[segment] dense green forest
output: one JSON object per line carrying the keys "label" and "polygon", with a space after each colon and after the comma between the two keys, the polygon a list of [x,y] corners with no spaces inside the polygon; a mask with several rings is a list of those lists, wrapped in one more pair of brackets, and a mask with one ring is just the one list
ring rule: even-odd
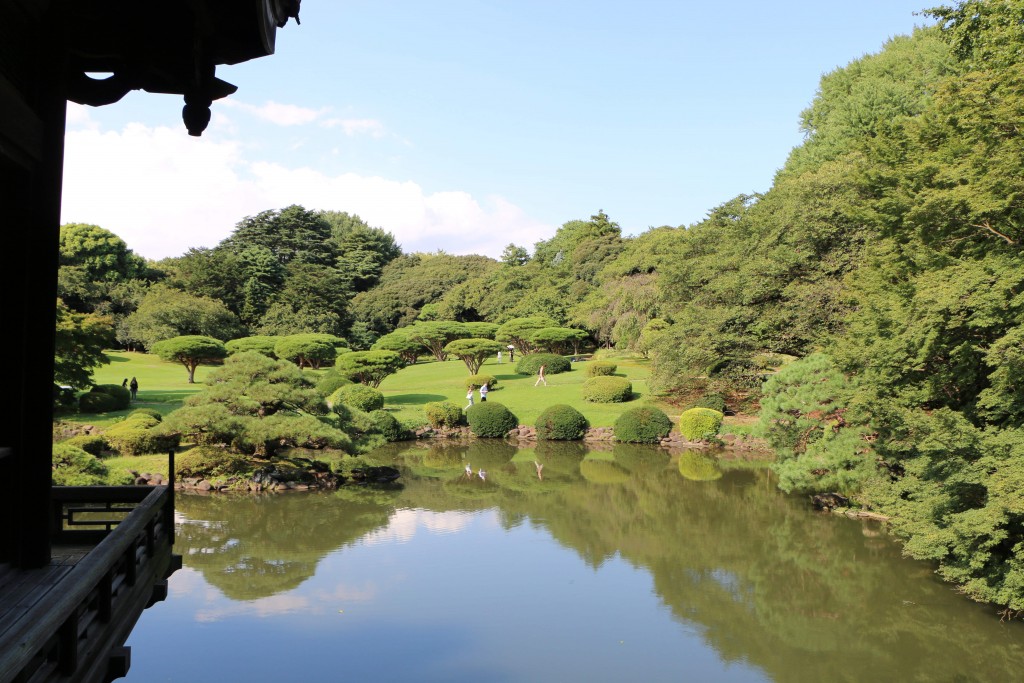
{"label": "dense green forest", "polygon": [[175,335],[205,335],[225,340],[252,335],[319,333],[343,337],[352,349],[368,349],[377,338],[418,320],[506,321],[516,317],[545,315],[560,325],[586,329],[596,344],[646,354],[652,361],[652,388],[681,404],[707,394],[723,395],[732,410],[761,413],[761,429],[777,450],[779,483],[788,492],[840,492],[862,506],[889,515],[910,556],[936,561],[941,574],[972,597],[1024,611],[1024,201],[1024,2],[984,0],[933,9],[934,25],[891,40],[879,51],[826,75],[800,121],[806,140],[792,151],[768,192],[737,197],[709,211],[705,220],[690,226],[663,226],[629,238],[603,210],[585,220],[571,220],[531,249],[510,243],[500,259],[442,253],[405,254],[389,233],[346,213],[291,206],[242,219],[223,243],[158,262],[146,262],[101,227],[77,224],[62,227],[57,380],[77,386],[87,385],[89,362],[107,342],[141,350]]}

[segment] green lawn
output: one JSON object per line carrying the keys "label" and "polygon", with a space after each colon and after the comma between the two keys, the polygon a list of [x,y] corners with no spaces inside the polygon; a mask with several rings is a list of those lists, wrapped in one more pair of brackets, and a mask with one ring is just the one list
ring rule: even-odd
{"label": "green lawn", "polygon": [[94,424],[101,427],[116,422],[136,408],[141,407],[153,408],[165,414],[181,406],[185,397],[203,390],[203,378],[212,370],[212,366],[200,366],[195,373],[196,384],[187,384],[187,371],[184,365],[166,362],[154,355],[119,351],[106,351],[110,362],[96,370],[92,376],[95,384],[121,384],[124,379],[136,378],[139,384],[137,400],[129,410],[100,414],[83,414],[70,416],[71,421]]}
{"label": "green lawn", "polygon": [[[603,356],[601,360],[610,360],[618,364],[617,374],[632,381],[635,399],[627,403],[613,404],[587,403],[580,398],[580,386],[588,378],[585,373],[586,362],[574,363],[571,372],[547,375],[548,385],[533,386],[537,377],[516,374],[512,363],[498,364],[495,359],[488,360],[479,372],[498,378],[497,387],[488,394],[488,401],[502,403],[518,417],[521,424],[533,425],[541,411],[553,404],[569,404],[581,411],[594,426],[611,426],[623,411],[634,406],[651,402],[647,383],[649,361],[641,358],[624,356]],[[387,378],[380,387],[385,396],[386,405],[403,423],[410,424],[424,419],[422,407],[426,402],[448,400],[462,406],[466,405],[465,379],[469,373],[461,361],[451,360],[446,362],[426,361],[410,366]],[[473,400],[480,401],[477,392]]]}
{"label": "green lawn", "polygon": [[[635,399],[626,404],[593,404],[580,400],[580,386],[587,378],[585,371],[587,361],[574,364],[571,372],[547,376],[548,386],[534,386],[535,376],[516,375],[513,363],[498,364],[494,358],[486,362],[480,372],[498,377],[498,384],[487,400],[504,404],[518,417],[521,424],[533,424],[541,411],[550,405],[564,403],[576,407],[588,418],[593,426],[610,426],[625,409],[651,401],[647,385],[648,361],[638,357],[606,355],[601,359],[617,362],[617,374],[627,377],[633,384]],[[182,365],[166,362],[153,355],[118,351],[107,351],[110,362],[93,373],[96,384],[119,384],[126,378],[136,377],[139,383],[138,401],[132,407],[149,407],[167,413],[180,406],[186,397],[203,389],[203,380],[214,367],[201,365],[196,372],[196,384],[187,384],[187,371]],[[466,404],[464,381],[469,373],[461,361],[438,362],[425,360],[388,377],[380,387],[385,396],[386,408],[407,425],[424,422],[423,407],[426,402],[449,400],[461,406]],[[127,410],[101,414],[82,414],[70,417],[73,421],[105,426],[117,421],[131,411]],[[659,404],[673,418],[678,416],[671,406]]]}

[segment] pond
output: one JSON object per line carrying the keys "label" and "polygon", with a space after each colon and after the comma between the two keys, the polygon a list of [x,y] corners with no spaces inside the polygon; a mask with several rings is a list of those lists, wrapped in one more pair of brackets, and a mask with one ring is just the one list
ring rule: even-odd
{"label": "pond", "polygon": [[146,611],[129,640],[133,660],[127,681],[445,681],[936,681],[1019,681],[1024,657],[1024,625],[1000,622],[993,607],[972,603],[935,577],[929,564],[903,559],[898,546],[877,524],[812,512],[804,499],[779,494],[768,471],[745,463],[722,467],[697,451],[670,456],[654,448],[621,446],[594,452],[574,444],[517,449],[502,443],[460,446],[416,443],[376,454],[382,463],[401,463],[402,483],[392,488],[349,487],[330,493],[291,493],[261,496],[179,495],[176,548],[185,566],[170,578],[170,598]]}

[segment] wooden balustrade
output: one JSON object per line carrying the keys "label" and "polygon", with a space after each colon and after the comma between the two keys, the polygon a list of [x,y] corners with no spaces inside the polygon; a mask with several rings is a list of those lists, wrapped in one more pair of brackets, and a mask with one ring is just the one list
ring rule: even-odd
{"label": "wooden balustrade", "polygon": [[107,681],[126,673],[129,657],[123,643],[143,609],[166,595],[166,577],[180,565],[180,558],[172,557],[173,523],[173,496],[170,487],[54,487],[53,492],[53,536],[55,547],[64,544],[98,544],[59,578],[59,589],[47,591],[30,609],[0,635],[0,682],[64,680],[61,676],[70,676],[77,681]]}

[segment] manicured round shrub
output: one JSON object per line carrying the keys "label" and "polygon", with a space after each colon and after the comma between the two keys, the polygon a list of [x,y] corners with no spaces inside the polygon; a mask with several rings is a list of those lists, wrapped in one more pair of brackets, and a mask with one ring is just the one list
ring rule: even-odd
{"label": "manicured round shrub", "polygon": [[669,417],[661,410],[652,406],[641,406],[628,410],[621,414],[614,424],[613,432],[616,440],[629,443],[658,443],[671,431],[672,423]]}
{"label": "manicured round shrub", "polygon": [[250,462],[245,456],[219,447],[211,446],[197,446],[176,456],[175,461],[175,474],[180,477],[223,477],[246,472],[252,469]]}
{"label": "manicured round shrub", "polygon": [[624,402],[632,399],[632,385],[630,381],[622,377],[606,376],[596,376],[585,381],[581,387],[581,397],[588,402],[603,403]]}
{"label": "manicured round shrub", "polygon": [[99,393],[108,395],[113,397],[116,406],[115,410],[127,409],[131,404],[131,393],[129,389],[116,384],[104,384],[95,386],[90,389],[90,393]]}
{"label": "manicured round shrub", "polygon": [[116,424],[104,432],[103,436],[111,449],[122,455],[127,456],[165,452],[176,447],[180,441],[180,436],[178,432],[165,431],[158,428],[160,421],[150,415],[142,414],[134,414]]}
{"label": "manicured round shrub", "polygon": [[719,394],[712,393],[703,396],[695,402],[694,407],[711,409],[724,414],[727,408],[725,399]]}
{"label": "manicured round shrub", "polygon": [[703,441],[712,439],[717,435],[722,423],[723,416],[721,412],[707,408],[692,408],[682,413],[679,422],[680,433],[689,441]]}
{"label": "manicured round shrub", "polygon": [[162,421],[163,417],[162,413],[157,410],[150,408],[137,408],[130,413],[129,416],[130,417],[137,415],[144,415],[149,416],[155,418],[158,422]]}
{"label": "manicured round shrub", "polygon": [[233,355],[237,353],[242,353],[250,351],[254,351],[273,359],[278,359],[274,352],[274,348],[280,337],[272,336],[251,336],[249,337],[235,339],[225,342],[225,347],[229,354]]}
{"label": "manicured round shrub", "polygon": [[435,428],[448,427],[455,427],[463,423],[464,416],[462,408],[458,405],[449,401],[429,402],[424,407],[425,416],[431,426]]}
{"label": "manicured round shrub", "polygon": [[617,364],[607,361],[594,361],[587,364],[585,368],[585,374],[589,377],[614,375],[617,369]]}
{"label": "manicured round shrub", "polygon": [[536,423],[536,434],[538,439],[547,440],[577,440],[582,439],[589,425],[587,418],[573,407],[563,404],[558,404],[547,407],[538,417]]}
{"label": "manicured round shrub", "polygon": [[680,455],[678,466],[681,475],[687,479],[695,481],[712,481],[722,477],[722,472],[715,457],[698,451],[686,451]]}
{"label": "manicured round shrub", "polygon": [[493,376],[482,374],[470,375],[465,381],[465,385],[467,389],[471,388],[476,389],[482,386],[486,383],[489,390],[494,388],[499,381]]}
{"label": "manicured round shrub", "polygon": [[97,435],[77,435],[66,440],[60,443],[78,447],[90,454],[100,458],[103,452],[108,449],[108,445],[103,436]]}
{"label": "manicured round shrub", "polygon": [[107,467],[94,456],[82,449],[66,442],[62,442],[53,446],[52,455],[52,483],[61,486],[78,486],[101,485],[105,484],[108,471]]}
{"label": "manicured round shrub", "polygon": [[374,430],[383,436],[389,442],[401,440],[403,433],[403,429],[397,418],[393,415],[383,410],[374,410],[368,414],[371,422],[374,426]]}
{"label": "manicured round shrub", "polygon": [[352,408],[365,412],[382,409],[384,405],[384,395],[376,389],[360,384],[352,384],[341,387],[330,396],[329,404],[340,402]]}
{"label": "manicured round shrub", "polygon": [[331,396],[337,389],[355,383],[343,375],[335,369],[330,369],[325,372],[317,383],[316,388],[321,395],[326,397]]}
{"label": "manicured round shrub", "polygon": [[105,413],[115,411],[121,409],[116,398],[108,394],[97,392],[89,392],[82,394],[79,398],[79,410],[83,413]]}
{"label": "manicured round shrub", "polygon": [[518,374],[531,375],[536,375],[541,365],[545,365],[545,375],[557,374],[570,371],[571,369],[571,362],[563,356],[555,354],[545,353],[529,354],[521,358],[516,365],[516,371]]}
{"label": "manicured round shrub", "polygon": [[504,437],[512,429],[518,426],[518,418],[505,406],[496,402],[491,401],[475,404],[466,411],[466,417],[471,430],[476,435],[482,437]]}

